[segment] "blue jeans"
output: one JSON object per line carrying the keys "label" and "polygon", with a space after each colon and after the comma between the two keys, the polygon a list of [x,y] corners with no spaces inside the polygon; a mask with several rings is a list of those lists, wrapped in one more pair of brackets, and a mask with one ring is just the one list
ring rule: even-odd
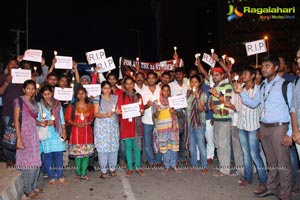
{"label": "blue jeans", "polygon": [[205,169],[207,169],[207,155],[206,151],[205,134],[205,125],[201,125],[203,126],[200,128],[196,128],[188,127],[189,133],[189,147],[191,158],[191,163],[192,167],[198,167],[197,158],[197,148],[199,149],[201,162],[201,167]]}
{"label": "blue jeans", "polygon": [[45,166],[46,170],[48,174],[50,180],[55,179],[55,170],[58,179],[62,178],[63,162],[63,152],[61,151],[58,152],[44,153],[44,161],[43,159]]}
{"label": "blue jeans", "polygon": [[260,155],[260,151],[259,142],[257,138],[257,134],[258,130],[252,131],[247,131],[240,129],[238,129],[240,142],[243,153],[244,159],[244,179],[251,183],[253,179],[253,171],[252,160],[257,168],[258,176],[260,183],[265,184],[267,183],[267,172],[262,159]]}
{"label": "blue jeans", "polygon": [[178,153],[171,150],[169,150],[165,153],[163,153],[163,160],[165,168],[168,169],[171,167],[174,168],[176,167],[177,154]]}
{"label": "blue jeans", "polygon": [[143,139],[144,143],[146,156],[146,160],[148,164],[161,163],[162,161],[162,157],[161,153],[156,154],[156,159],[155,156],[153,146],[153,135],[154,125],[146,124],[143,123],[143,131],[144,135]]}

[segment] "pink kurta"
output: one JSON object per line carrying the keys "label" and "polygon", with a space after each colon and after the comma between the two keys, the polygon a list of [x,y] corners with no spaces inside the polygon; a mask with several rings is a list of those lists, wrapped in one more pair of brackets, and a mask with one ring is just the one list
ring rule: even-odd
{"label": "pink kurta", "polygon": [[[33,167],[39,167],[41,166],[40,143],[38,133],[38,129],[36,125],[37,109],[37,105],[35,101],[33,106],[29,101],[28,102],[25,98],[21,97],[23,100],[22,111],[20,114],[22,115],[21,134],[22,140],[25,147],[25,149],[23,150],[17,150],[16,153],[16,168]],[[17,97],[15,100],[14,98],[14,107],[19,107],[19,101]]]}

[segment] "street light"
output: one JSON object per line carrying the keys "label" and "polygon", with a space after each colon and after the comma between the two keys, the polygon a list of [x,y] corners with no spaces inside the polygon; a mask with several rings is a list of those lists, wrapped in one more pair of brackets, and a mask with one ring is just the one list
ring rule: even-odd
{"label": "street light", "polygon": [[270,44],[268,36],[264,36],[264,40],[266,41],[267,50],[268,56],[269,54],[269,50],[270,50],[269,46]]}

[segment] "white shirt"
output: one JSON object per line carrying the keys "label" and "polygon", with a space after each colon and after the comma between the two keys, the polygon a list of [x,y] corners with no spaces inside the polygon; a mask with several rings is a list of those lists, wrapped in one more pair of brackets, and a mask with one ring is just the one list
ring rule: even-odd
{"label": "white shirt", "polygon": [[171,89],[171,96],[176,96],[181,94],[185,96],[186,96],[188,88],[188,85],[187,84],[183,82],[183,84],[184,85],[180,86],[179,85],[176,81],[172,81],[174,82],[169,83],[169,85]]}
{"label": "white shirt", "polygon": [[[144,104],[148,104],[147,103],[150,99],[152,102],[159,99],[160,98],[160,94],[161,88],[157,84],[153,94],[150,90],[149,87],[143,87],[143,89],[140,94],[142,95],[143,101]],[[152,119],[152,115],[153,115],[151,107],[148,107],[150,108],[144,110],[144,115],[142,117],[142,123],[147,124],[153,125],[154,124]]]}
{"label": "white shirt", "polygon": [[139,88],[137,84],[135,82],[135,84],[134,88],[136,92],[141,94],[142,95],[141,93],[142,91],[143,90],[148,87],[149,86],[147,86],[143,84],[142,88]]}

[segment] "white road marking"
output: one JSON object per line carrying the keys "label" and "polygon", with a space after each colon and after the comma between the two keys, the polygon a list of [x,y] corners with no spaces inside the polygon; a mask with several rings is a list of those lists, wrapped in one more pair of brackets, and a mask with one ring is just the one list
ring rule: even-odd
{"label": "white road marking", "polygon": [[130,184],[128,180],[125,176],[125,171],[123,170],[119,172],[120,177],[124,190],[124,195],[125,195],[127,200],[136,200]]}

